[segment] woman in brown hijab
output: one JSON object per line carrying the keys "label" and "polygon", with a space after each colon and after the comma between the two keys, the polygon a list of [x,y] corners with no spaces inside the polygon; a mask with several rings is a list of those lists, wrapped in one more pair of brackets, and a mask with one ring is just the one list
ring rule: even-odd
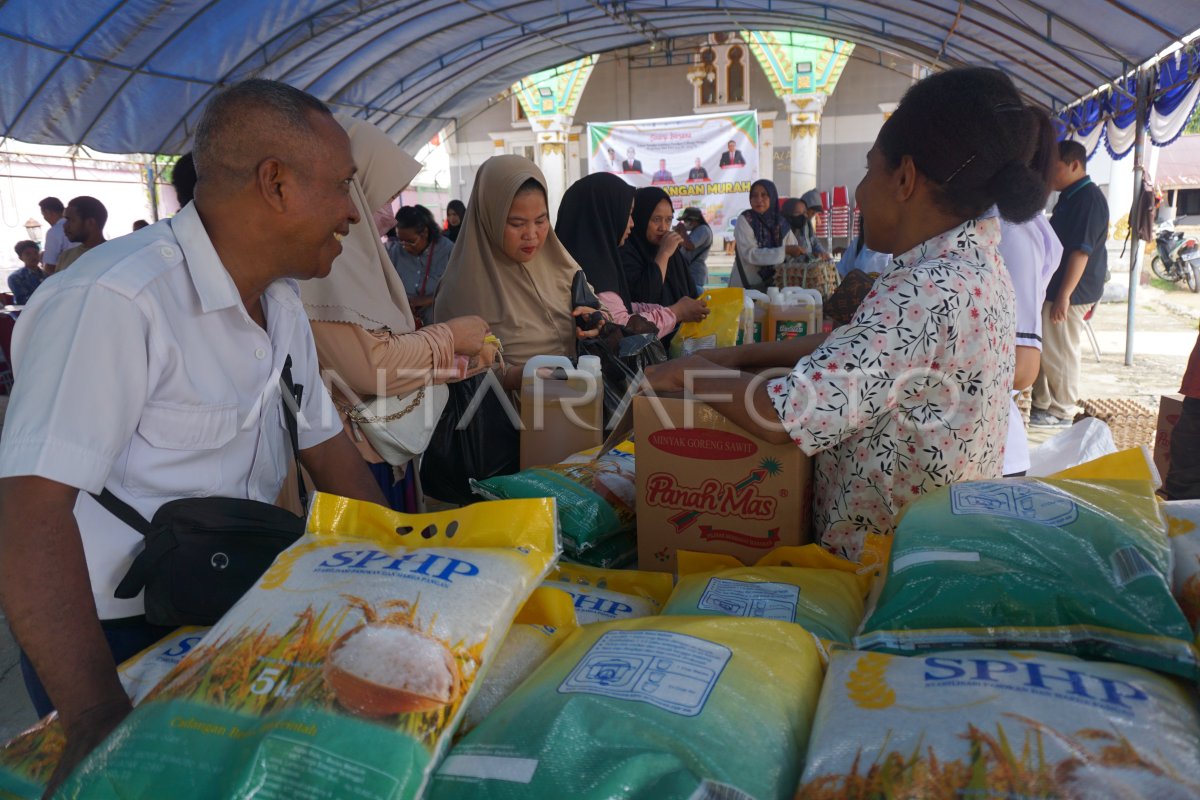
{"label": "woman in brown hijab", "polygon": [[348,134],[357,171],[349,188],[361,219],[351,229],[328,277],[301,282],[301,297],[309,317],[322,370],[332,372],[332,394],[347,431],[376,476],[391,504],[399,510],[414,510],[414,494],[387,464],[345,416],[352,395],[364,399],[375,395],[402,396],[415,391],[427,382],[443,383],[461,371],[455,363],[472,357],[489,364],[496,354],[483,341],[489,330],[479,317],[449,318],[416,331],[404,284],[393,267],[382,242],[380,227],[393,224],[391,202],[419,171],[419,163],[393,143],[382,130],[362,120],[339,116],[338,120]]}
{"label": "woman in brown hijab", "polygon": [[594,313],[594,308],[572,306],[571,283],[580,268],[555,235],[550,222],[544,176],[535,164],[519,156],[506,155],[489,158],[478,171],[468,208],[436,300],[434,318],[438,322],[465,314],[481,316],[501,343],[508,370],[503,381],[506,388],[517,389],[523,364],[535,355],[575,356],[575,339],[597,335],[595,331],[578,331],[574,317]]}

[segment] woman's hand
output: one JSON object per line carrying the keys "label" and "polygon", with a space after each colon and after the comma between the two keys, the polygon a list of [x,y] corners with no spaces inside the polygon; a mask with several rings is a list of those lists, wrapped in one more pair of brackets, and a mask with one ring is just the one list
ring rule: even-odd
{"label": "woman's hand", "polygon": [[[576,327],[576,336],[580,339],[584,339],[593,338],[599,336],[603,321],[602,320],[589,329]],[[601,312],[594,308],[586,306],[576,306],[572,312],[572,316],[577,319],[581,317],[586,318],[592,315],[599,313],[603,316]]]}
{"label": "woman's hand", "polygon": [[686,375],[692,371],[717,371],[723,368],[699,356],[691,356],[669,360],[664,363],[648,367],[645,371],[645,379],[653,390],[657,392],[679,392],[684,390]]}
{"label": "woman's hand", "polygon": [[678,358],[659,364],[647,367],[644,374],[645,380],[655,392],[677,392],[682,391],[685,365],[688,359],[684,358]]}
{"label": "woman's hand", "polygon": [[668,308],[679,322],[697,322],[706,318],[710,313],[705,302],[696,298],[684,297]]}
{"label": "woman's hand", "polygon": [[669,259],[683,243],[683,238],[677,231],[670,231],[664,235],[659,245],[657,255],[657,259],[662,260]]}
{"label": "woman's hand", "polygon": [[785,247],[785,254],[789,257],[800,257],[808,254],[806,248],[800,245],[790,245]]}
{"label": "woman's hand", "polygon": [[491,332],[488,323],[482,318],[475,315],[452,318],[445,323],[451,330],[454,341],[454,354],[473,356],[479,354],[484,344],[484,338]]}

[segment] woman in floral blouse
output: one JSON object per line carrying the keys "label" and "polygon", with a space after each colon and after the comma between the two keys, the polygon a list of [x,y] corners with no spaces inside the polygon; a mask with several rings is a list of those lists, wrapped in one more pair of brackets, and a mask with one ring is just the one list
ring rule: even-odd
{"label": "woman in floral blouse", "polygon": [[1045,205],[1054,144],[1037,110],[1024,106],[1010,79],[999,71],[973,68],[942,72],[913,86],[881,130],[867,157],[867,173],[856,191],[872,251],[897,253],[849,324],[825,335],[713,351],[651,369],[648,376],[656,391],[689,388],[735,422],[769,441],[791,441],[815,458],[814,528],[820,542],[832,552],[858,560],[868,534],[891,535],[898,512],[913,498],[954,481],[1000,477],[1014,364],[1014,293],[998,253],[999,220],[978,218],[995,203],[1004,218],[1017,222],[1029,219]]}

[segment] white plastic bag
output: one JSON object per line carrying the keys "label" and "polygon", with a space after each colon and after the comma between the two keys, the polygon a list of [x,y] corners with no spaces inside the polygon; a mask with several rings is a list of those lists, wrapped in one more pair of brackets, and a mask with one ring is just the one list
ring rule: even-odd
{"label": "white plastic bag", "polygon": [[1102,421],[1091,416],[1076,423],[1066,430],[1047,441],[1030,452],[1030,466],[1026,475],[1033,477],[1044,477],[1117,451],[1111,429]]}

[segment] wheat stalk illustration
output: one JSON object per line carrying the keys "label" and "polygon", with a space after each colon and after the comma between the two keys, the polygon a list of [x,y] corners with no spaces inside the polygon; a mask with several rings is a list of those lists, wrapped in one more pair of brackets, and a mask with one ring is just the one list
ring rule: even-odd
{"label": "wheat stalk illustration", "polygon": [[845,685],[850,699],[860,708],[874,710],[884,709],[892,706],[896,700],[896,693],[887,683],[886,674],[888,666],[893,657],[885,654],[872,652],[861,655],[850,673]]}

